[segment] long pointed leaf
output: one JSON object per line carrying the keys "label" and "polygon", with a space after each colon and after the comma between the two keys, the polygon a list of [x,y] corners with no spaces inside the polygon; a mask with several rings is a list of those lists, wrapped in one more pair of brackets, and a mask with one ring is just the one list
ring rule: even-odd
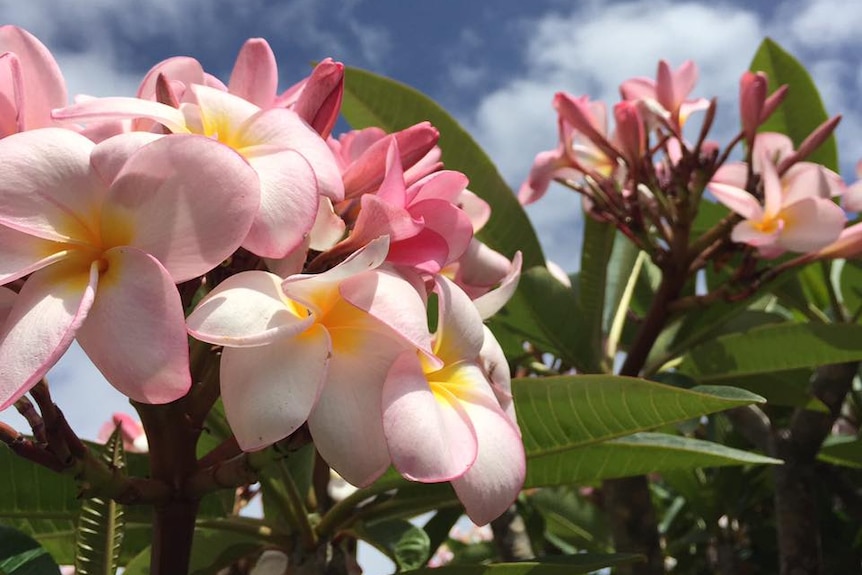
{"label": "long pointed leaf", "polygon": [[544,561],[533,561],[514,563],[502,563],[482,565],[456,565],[433,568],[426,568],[410,571],[411,575],[573,575],[594,572],[607,567],[637,562],[643,560],[641,555],[623,553],[609,554],[586,554],[558,557]]}
{"label": "long pointed leaf", "polygon": [[697,468],[757,464],[780,464],[779,460],[732,448],[717,443],[661,433],[640,433],[544,457],[534,457],[529,460],[525,488],[554,485],[566,485],[659,472],[677,471]]}
{"label": "long pointed leaf", "polygon": [[[78,522],[76,536],[76,557],[75,561],[76,575],[113,575],[119,565],[120,549],[123,541],[125,522],[122,506],[114,501],[100,498],[90,498],[83,502]],[[117,470],[125,466],[124,452],[119,427],[117,427],[106,443],[100,455],[104,462]]]}
{"label": "long pointed leaf", "polygon": [[815,367],[821,365],[862,360],[862,326],[843,324],[782,324],[756,328],[744,333],[723,336],[707,342],[691,350],[685,357],[679,369],[702,384],[722,383],[739,376]]}
{"label": "long pointed leaf", "polygon": [[512,388],[525,448],[529,457],[539,457],[564,452],[588,445],[731,408],[762,401],[760,397],[744,390],[728,387],[703,387],[686,390],[636,378],[605,375],[585,375],[513,379]]}
{"label": "long pointed leaf", "polygon": [[[809,74],[802,64],[772,39],[766,38],[761,44],[750,66],[751,71],[765,71],[769,78],[769,92],[773,91],[782,84],[788,84],[790,88],[785,100],[772,116],[761,126],[760,131],[780,132],[788,135],[797,147],[818,125],[827,120],[828,116],[817,89]],[[821,164],[834,171],[838,171],[838,153],[836,141],[833,135],[807,159]]]}
{"label": "long pointed leaf", "polygon": [[579,286],[578,294],[582,316],[580,324],[578,347],[583,348],[587,366],[586,372],[599,373],[601,369],[603,335],[602,331],[607,280],[608,266],[615,240],[615,227],[608,223],[595,221],[591,218],[586,218],[584,229],[584,236],[581,260],[581,268],[578,276]]}

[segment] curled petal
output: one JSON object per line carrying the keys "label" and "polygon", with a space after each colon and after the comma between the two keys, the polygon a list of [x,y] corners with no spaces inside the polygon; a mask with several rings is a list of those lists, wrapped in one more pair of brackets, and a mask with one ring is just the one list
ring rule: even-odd
{"label": "curled petal", "polygon": [[121,247],[108,250],[99,264],[108,266],[101,276],[95,301],[84,323],[78,331],[78,340],[82,348],[108,381],[123,394],[136,401],[157,404],[171,402],[185,395],[191,385],[187,339],[181,301],[170,275],[155,258],[133,247]]}
{"label": "curled petal", "polygon": [[499,286],[476,298],[473,302],[483,319],[488,319],[499,311],[511,298],[518,286],[522,265],[522,255],[519,250],[513,258],[509,270],[500,282]]}
{"label": "curled petal", "polygon": [[431,351],[430,336],[427,326],[425,300],[422,293],[417,290],[417,285],[405,276],[389,269],[380,269],[373,272],[354,276],[343,282],[339,289],[341,296],[353,306],[372,316],[390,328],[394,333],[412,346],[430,355]]}
{"label": "curled petal", "polygon": [[462,475],[475,461],[477,454],[476,432],[460,402],[445,390],[432,391],[416,353],[409,349],[396,360],[386,379],[383,390],[383,421],[387,444],[395,467],[404,476],[414,481],[431,482],[448,481]]}
{"label": "curled petal", "polygon": [[857,258],[862,252],[862,223],[858,223],[848,227],[843,230],[836,241],[819,251],[817,255],[824,258]]}
{"label": "curled petal", "polygon": [[539,200],[544,196],[551,182],[557,175],[560,169],[565,168],[568,163],[568,158],[562,147],[558,147],[556,150],[544,151],[537,154],[534,160],[527,179],[520,187],[518,193],[518,199],[521,204],[526,206]]}
{"label": "curled petal", "polygon": [[335,213],[331,200],[325,197],[319,197],[318,210],[314,225],[310,233],[311,237],[309,247],[318,251],[325,251],[333,247],[344,235],[346,229],[346,225],[343,219]]}
{"label": "curled petal", "polygon": [[54,110],[52,116],[57,120],[79,122],[147,118],[161,124],[174,133],[190,133],[185,116],[181,110],[159,102],[136,98],[122,97],[108,97],[81,101],[69,106]]}
{"label": "curled petal", "polygon": [[331,352],[330,340],[323,326],[316,325],[293,337],[280,339],[268,345],[242,349],[224,348],[221,364],[221,391],[227,419],[241,448],[246,452],[261,449],[290,435],[306,421],[317,400],[327,373]]}
{"label": "curled petal", "polygon": [[748,165],[742,162],[734,162],[736,163],[724,164],[715,171],[709,185],[718,184],[723,184],[732,186],[743,189],[746,187],[748,174]]}
{"label": "curled petal", "polygon": [[493,400],[480,402],[466,401],[461,403],[474,425],[478,442],[478,456],[468,471],[460,477],[452,480],[452,484],[470,519],[477,525],[484,525],[502,514],[513,502],[522,488],[526,473],[525,453],[519,432],[511,421]]}
{"label": "curled petal", "polygon": [[34,273],[26,282],[7,317],[0,333],[0,411],[4,410],[33,387],[59,359],[70,346],[93,304],[96,286],[98,282],[98,266],[76,260],[71,262],[62,262]]}
{"label": "curled petal", "polygon": [[296,274],[285,279],[282,286],[286,295],[316,309],[318,313],[333,306],[336,300],[342,296],[338,291],[339,284],[348,278],[366,271],[375,269],[381,265],[385,259],[389,248],[389,238],[385,236],[375,239],[333,268],[321,274]]}
{"label": "curled petal", "polygon": [[277,340],[296,335],[307,329],[313,321],[304,309],[294,304],[284,296],[280,286],[282,280],[274,274],[258,271],[248,271],[231,276],[221,283],[201,301],[187,319],[188,332],[198,340],[230,347],[246,347],[272,344]]}
{"label": "curled petal", "polygon": [[439,297],[439,319],[434,348],[434,353],[446,364],[453,364],[465,359],[470,360],[477,358],[482,347],[484,339],[484,333],[482,319],[473,303],[465,293],[455,284],[443,276],[438,276],[435,289]]}
{"label": "curled petal", "polygon": [[205,273],[220,263],[234,251],[245,238],[259,207],[259,184],[256,172],[234,151],[203,136],[168,136],[146,145],[133,154],[113,182],[102,213],[102,239],[108,245],[132,245],[156,257],[178,283]]}
{"label": "curled petal", "polygon": [[473,226],[474,234],[482,229],[490,218],[491,214],[491,209],[489,204],[478,196],[469,190],[465,189],[460,194],[457,202],[459,206],[468,216]]}
{"label": "curled petal", "polygon": [[483,370],[490,383],[495,396],[503,411],[516,426],[520,435],[520,430],[517,426],[517,421],[511,389],[511,374],[508,361],[499,343],[491,331],[487,326],[484,326],[485,337],[480,355],[480,359]]}

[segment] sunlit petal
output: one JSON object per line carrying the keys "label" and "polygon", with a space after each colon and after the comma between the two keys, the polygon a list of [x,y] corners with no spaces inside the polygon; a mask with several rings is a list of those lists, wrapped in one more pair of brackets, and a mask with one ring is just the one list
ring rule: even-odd
{"label": "sunlit petal", "polygon": [[133,154],[114,180],[102,214],[102,237],[107,245],[133,245],[153,255],[168,269],[177,283],[207,272],[235,251],[245,237],[259,205],[259,184],[255,172],[236,152],[209,139],[199,136],[168,136],[146,145]]}
{"label": "sunlit petal", "polygon": [[268,344],[282,338],[297,334],[308,328],[314,318],[307,315],[302,308],[288,301],[281,290],[281,278],[273,274],[260,271],[248,271],[227,278],[203,299],[187,319],[189,333],[198,339],[206,342],[234,347],[244,347]]}
{"label": "sunlit petal", "polygon": [[383,390],[383,420],[386,439],[393,463],[398,471],[409,479],[426,482],[448,481],[462,475],[475,461],[477,454],[476,433],[460,402],[442,390],[439,396],[432,391],[416,353],[408,350],[397,359],[387,377]]}
{"label": "sunlit petal", "polygon": [[221,390],[227,419],[241,448],[246,451],[261,449],[288,436],[304,423],[316,402],[326,374],[330,356],[330,342],[325,329],[318,325],[296,336],[276,341],[269,345],[243,349],[225,348],[221,359]]}
{"label": "sunlit petal", "polygon": [[56,128],[45,128],[14,134],[0,140],[0,155],[3,159],[3,176],[0,180],[0,223],[45,239],[62,241],[67,240],[89,243],[97,237],[99,203],[105,187],[98,176],[91,170],[89,156],[94,144],[83,136],[70,131]]}
{"label": "sunlit petal", "polygon": [[78,340],[82,348],[110,383],[122,393],[134,400],[149,403],[166,403],[182,397],[191,385],[188,360],[188,343],[180,297],[170,276],[154,257],[132,247],[120,247],[106,251],[102,265],[106,267],[101,276],[95,301],[84,323],[78,331]]}
{"label": "sunlit petal", "polygon": [[24,285],[7,317],[0,333],[0,411],[7,408],[37,383],[68,349],[92,305],[98,280],[98,268],[77,260],[70,262],[63,262],[34,273]]}

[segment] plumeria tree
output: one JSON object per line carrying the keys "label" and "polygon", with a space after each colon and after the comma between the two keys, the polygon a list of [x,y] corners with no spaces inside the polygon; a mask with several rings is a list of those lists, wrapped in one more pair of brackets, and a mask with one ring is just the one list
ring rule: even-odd
{"label": "plumeria tree", "polygon": [[[694,97],[697,65],[659,63],[657,77],[626,80],[610,116],[604,103],[561,92],[554,99],[560,133],[557,149],[541,153],[516,196],[470,137],[438,105],[405,86],[326,58],[295,85],[279,92],[277,62],[266,40],[250,39],[242,46],[227,82],[208,74],[194,58],[175,57],[153,65],[134,97],[68,99],[62,74],[48,49],[24,29],[0,27],[0,146],[4,160],[0,197],[0,409],[17,409],[30,429],[0,424],[0,461],[6,487],[0,499],[0,572],[55,572],[62,563],[92,573],[357,573],[356,542],[366,541],[390,557],[399,571],[581,573],[612,567],[620,572],[814,573],[859,561],[850,520],[859,510],[850,467],[858,467],[854,381],[861,357],[856,264],[860,232],[847,222],[862,199],[838,174],[833,129],[803,68],[768,40],[740,80],[739,131],[728,143],[710,140],[718,101]],[[113,387],[128,397],[139,416],[111,415],[97,442],[80,438],[54,402],[45,376],[75,340]],[[554,181],[582,195],[585,218],[579,272],[569,277],[547,262],[521,205],[539,200]],[[822,536],[825,525],[840,524],[848,537],[838,544]],[[352,130],[333,134],[341,114]],[[461,535],[469,522],[489,530]],[[828,560],[823,550],[837,544],[842,552]],[[823,503],[820,472],[832,498]]]}

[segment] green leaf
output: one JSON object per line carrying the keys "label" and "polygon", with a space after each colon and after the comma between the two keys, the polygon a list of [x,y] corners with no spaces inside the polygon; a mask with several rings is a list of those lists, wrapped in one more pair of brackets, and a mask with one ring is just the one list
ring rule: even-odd
{"label": "green leaf", "polygon": [[580,303],[574,291],[561,283],[545,267],[534,267],[523,273],[520,279],[518,288],[509,304],[495,316],[495,320],[536,345],[542,350],[553,354],[581,371],[597,371],[598,366],[590,356],[586,343],[586,333],[581,324],[582,318]]}
{"label": "green leaf", "polygon": [[429,537],[429,548],[431,555],[447,540],[450,532],[463,513],[462,509],[453,507],[441,509],[422,527]]}
{"label": "green leaf", "polygon": [[[0,496],[0,524],[14,527],[36,539],[62,564],[74,564],[76,555],[75,541],[76,526],[82,503],[78,498],[78,489],[72,476],[56,473],[17,456],[4,445],[0,445],[0,477],[4,478],[4,491]],[[125,534],[121,552],[121,561],[127,561],[150,543],[152,531],[152,510],[149,506],[128,506],[125,511]],[[229,489],[206,495],[201,502],[199,518],[222,517],[231,512],[233,495]],[[129,474],[136,476],[148,476],[148,455],[128,453],[126,457]],[[91,449],[99,450],[102,446],[95,444],[88,444]]]}
{"label": "green leaf", "polygon": [[0,526],[0,572],[4,572],[9,575],[47,575],[54,574],[59,575],[60,571],[58,565],[47,551],[37,541],[25,534],[13,528],[6,526]]}
{"label": "green leaf", "polygon": [[423,121],[430,121],[440,132],[439,143],[446,168],[463,172],[470,180],[469,189],[489,203],[492,209],[491,219],[479,233],[479,238],[491,247],[511,258],[518,249],[523,252],[525,268],[544,264],[544,258],[535,232],[526,214],[513,193],[486,154],[463,128],[441,107],[429,98],[416,90],[393,80],[359,69],[347,67],[345,71],[345,86],[341,113],[355,129],[376,126],[390,132],[397,131]]}
{"label": "green leaf", "polygon": [[58,474],[17,456],[3,444],[0,448],[0,475],[3,479],[4,488],[0,498],[0,524],[18,529],[37,540],[59,561],[69,564],[74,563],[75,551],[75,523],[81,506],[74,481],[69,477]]}
{"label": "green leaf", "polygon": [[[757,50],[750,67],[751,71],[764,71],[768,76],[770,93],[785,83],[789,86],[789,91],[783,103],[769,119],[760,127],[760,131],[780,132],[789,136],[797,148],[806,137],[818,126],[829,118],[818,91],[810,75],[801,63],[770,38],[766,38]],[[839,168],[837,145],[834,134],[806,159],[819,163],[836,172]]]}
{"label": "green leaf", "polygon": [[585,447],[570,452],[529,459],[525,488],[552,485],[566,485],[659,472],[679,471],[693,468],[756,464],[780,464],[779,460],[732,448],[716,443],[674,435],[658,433],[640,433]]}
{"label": "green leaf", "polygon": [[358,525],[353,528],[355,535],[369,543],[393,560],[400,571],[409,571],[420,568],[427,562],[431,552],[429,536],[423,529],[407,521],[401,519]]}
{"label": "green leaf", "polygon": [[410,571],[411,575],[571,575],[589,573],[609,567],[643,561],[643,556],[628,553],[600,554],[582,553],[577,555],[556,557],[545,561],[529,561],[514,563],[502,563],[483,565],[455,565],[432,568],[426,568]]}
{"label": "green leaf", "polygon": [[859,313],[862,308],[862,263],[852,260],[848,260],[844,262],[840,272],[840,280],[841,296],[843,303],[851,317]]}
{"label": "green leaf", "polygon": [[818,459],[831,464],[858,469],[862,469],[862,439],[855,437],[830,437],[825,441],[818,454]]}
{"label": "green leaf", "polygon": [[585,365],[581,372],[596,373],[603,371],[601,368],[604,312],[608,267],[615,241],[615,227],[609,223],[596,221],[592,218],[586,217],[584,227],[584,235],[581,259],[581,268],[578,275],[578,297],[580,305],[581,316],[578,327],[582,334],[577,345],[582,350],[580,354]]}
{"label": "green leaf", "polygon": [[862,360],[862,346],[857,345],[862,339],[862,326],[841,324],[819,324],[809,323],[772,325],[756,328],[744,333],[727,335],[709,341],[691,350],[684,358],[679,370],[689,375],[702,384],[725,382],[738,376],[815,367],[821,365]]}
{"label": "green leaf", "polygon": [[605,553],[612,550],[610,528],[606,515],[596,504],[580,494],[576,489],[569,487],[550,487],[530,491],[527,502],[539,511],[545,522],[545,536],[556,545],[571,553],[583,550],[596,553]]}
{"label": "green leaf", "polygon": [[828,409],[824,403],[811,395],[810,386],[811,369],[804,368],[796,370],[773,372],[744,376],[735,377],[722,383],[747,390],[764,397],[769,405],[773,405],[805,408],[814,411],[827,412]]}
{"label": "green leaf", "polygon": [[760,397],[743,390],[726,387],[704,387],[687,390],[636,378],[605,375],[585,375],[514,379],[511,384],[526,451],[530,458],[548,456],[660,426],[739,406],[762,401]]}
{"label": "green leaf", "polygon": [[[224,528],[196,527],[191,552],[189,575],[215,575],[239,559],[251,556],[260,551],[268,543],[265,538],[246,533],[239,533],[233,529]],[[134,557],[125,567],[124,575],[148,575],[150,571],[150,561],[151,549],[147,548]]]}
{"label": "green leaf", "polygon": [[[85,575],[113,575],[119,565],[120,548],[123,540],[125,523],[122,506],[114,501],[97,498],[91,498],[83,501],[77,527],[76,538],[76,553],[75,564],[76,574]],[[101,459],[114,469],[122,469],[125,465],[125,461],[121,434],[118,426],[107,441],[100,454]]]}

